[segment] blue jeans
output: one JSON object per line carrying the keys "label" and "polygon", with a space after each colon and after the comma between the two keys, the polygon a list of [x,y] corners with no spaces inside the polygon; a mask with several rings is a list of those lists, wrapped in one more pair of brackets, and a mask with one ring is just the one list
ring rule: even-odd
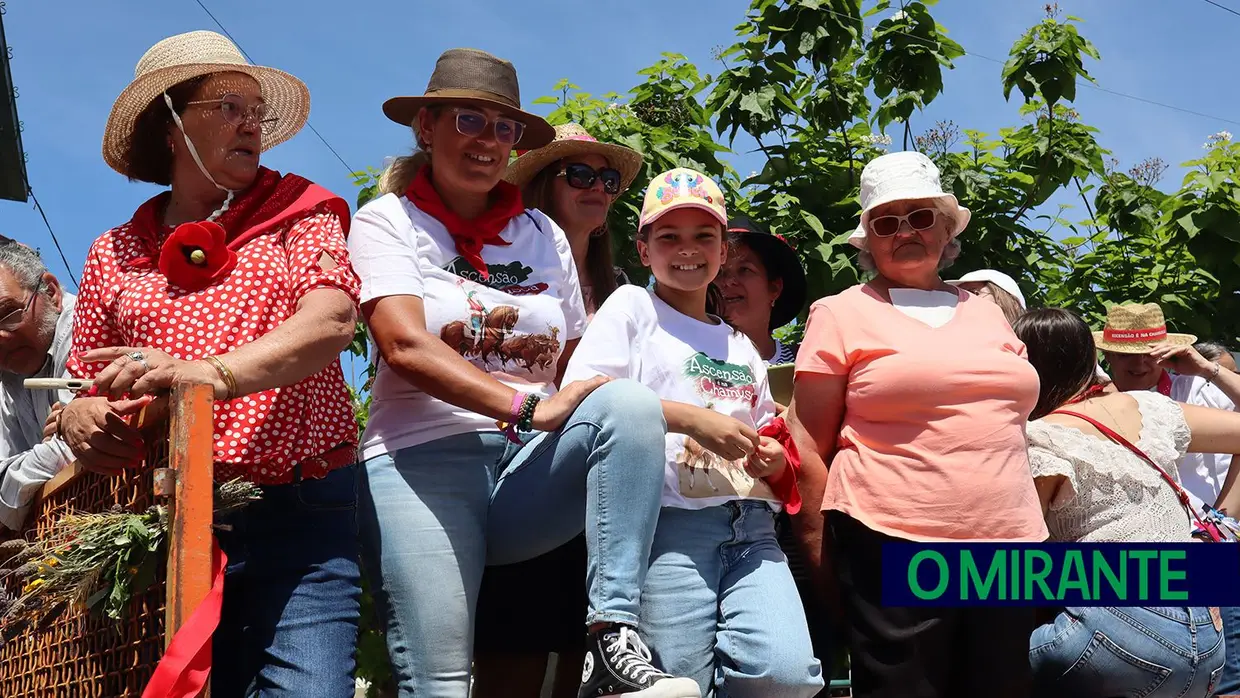
{"label": "blue jeans", "polygon": [[231,697],[292,698],[338,698],[352,695],[361,596],[356,513],[356,465],[337,469],[320,479],[263,487],[263,498],[219,520],[233,528],[216,532],[228,560],[222,614],[213,642],[212,695]]}
{"label": "blue jeans", "polygon": [[664,508],[660,515],[642,598],[643,633],[660,667],[673,675],[694,678],[705,696],[769,698],[810,698],[823,687],[821,664],[815,659],[801,599],[776,535],[774,510],[757,501],[738,501],[699,510]]}
{"label": "blue jeans", "polygon": [[1133,698],[1205,698],[1213,695],[1223,670],[1224,650],[1222,634],[1216,631],[1206,608],[1163,607],[1097,608],[1068,607],[1054,622],[1037,628],[1030,637],[1030,659],[1033,676],[1033,695],[1060,698],[1114,696]]}
{"label": "blue jeans", "polygon": [[[663,489],[665,425],[660,401],[651,390],[633,381],[612,381],[589,394],[558,432],[538,434],[522,447],[512,446],[500,432],[464,433],[366,460],[361,498],[363,555],[370,577],[380,583],[374,598],[387,625],[388,650],[401,697],[466,698],[469,691],[475,607],[484,566],[528,560],[562,546],[585,530],[588,552],[586,579],[589,608],[582,625],[606,621],[638,625],[640,597]],[[529,608],[529,623],[538,624],[538,608]],[[512,646],[521,647],[520,632],[513,632]]]}
{"label": "blue jeans", "polygon": [[1223,622],[1223,631],[1225,638],[1226,659],[1222,676],[1215,690],[1220,695],[1236,694],[1240,693],[1240,607],[1224,607],[1220,609]]}

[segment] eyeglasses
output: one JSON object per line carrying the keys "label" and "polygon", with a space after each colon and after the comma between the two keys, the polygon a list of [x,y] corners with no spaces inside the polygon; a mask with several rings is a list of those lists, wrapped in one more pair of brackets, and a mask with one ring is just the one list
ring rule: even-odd
{"label": "eyeglasses", "polygon": [[565,177],[568,185],[577,189],[589,189],[593,187],[596,181],[601,180],[604,192],[609,195],[616,195],[620,192],[622,176],[620,172],[613,168],[604,168],[596,170],[588,165],[580,163],[573,163],[565,165],[557,175]]}
{"label": "eyeglasses", "polygon": [[222,116],[227,123],[234,126],[238,126],[247,121],[253,119],[265,130],[273,126],[278,122],[278,117],[271,113],[270,106],[264,102],[258,102],[247,106],[246,99],[239,95],[229,92],[218,99],[193,101],[187,102],[187,106],[192,105],[209,105],[220,110]]}
{"label": "eyeglasses", "polygon": [[475,110],[463,108],[453,108],[456,118],[456,130],[462,135],[470,137],[477,137],[482,135],[489,125],[493,124],[495,140],[502,144],[512,145],[520,141],[526,125],[511,118],[499,117],[491,121],[486,114]]}
{"label": "eyeglasses", "polygon": [[13,311],[0,318],[0,331],[13,332],[19,328],[24,319],[25,315],[31,308],[42,286],[42,279],[36,285],[23,307]]}
{"label": "eyeglasses", "polygon": [[937,208],[922,208],[903,215],[887,215],[874,218],[870,220],[870,229],[873,234],[879,237],[889,237],[894,235],[900,230],[902,223],[907,223],[910,229],[914,231],[923,231],[933,227],[936,222],[938,214]]}

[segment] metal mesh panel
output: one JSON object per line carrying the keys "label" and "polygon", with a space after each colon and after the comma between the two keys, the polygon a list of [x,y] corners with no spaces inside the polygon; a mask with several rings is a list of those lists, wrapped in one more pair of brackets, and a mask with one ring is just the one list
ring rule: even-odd
{"label": "metal mesh panel", "polygon": [[[0,647],[0,695],[4,698],[119,698],[140,696],[164,650],[166,571],[161,563],[156,584],[133,599],[128,615],[120,622],[83,611],[65,613],[48,628],[30,629]],[[118,505],[130,511],[142,511],[155,503],[152,469],[167,465],[167,443],[162,441],[149,452],[145,467],[114,479],[84,472],[37,503],[31,513],[31,521],[24,535],[30,540],[46,534],[54,522],[69,511],[102,512]]]}

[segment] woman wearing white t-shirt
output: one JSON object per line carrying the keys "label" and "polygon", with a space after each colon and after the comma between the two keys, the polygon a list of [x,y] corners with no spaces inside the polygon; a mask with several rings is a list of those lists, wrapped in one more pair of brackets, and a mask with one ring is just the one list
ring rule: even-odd
{"label": "woman wearing white t-shirt", "polygon": [[414,127],[421,153],[394,162],[380,183],[387,194],[363,207],[355,216],[349,244],[362,285],[362,308],[380,355],[370,418],[363,439],[364,476],[358,493],[364,560],[377,584],[376,599],[386,620],[389,654],[401,696],[466,698],[469,693],[474,610],[484,566],[528,560],[564,544],[585,530],[588,546],[589,648],[587,662],[605,677],[592,695],[630,694],[663,698],[698,697],[694,681],[672,678],[654,667],[637,632],[640,593],[658,512],[664,420],[656,395],[636,382],[596,379],[560,385],[559,375],[585,327],[586,318],[573,259],[563,232],[541,212],[524,209],[516,186],[500,181],[513,146],[537,148],[551,141],[554,131],[543,119],[521,110],[515,69],[507,62],[473,49],[453,49],[441,55],[424,96],[392,98],[383,107],[390,119]]}
{"label": "woman wearing white t-shirt", "polygon": [[727,220],[721,192],[713,180],[693,170],[676,169],[654,178],[646,194],[637,240],[639,255],[656,280],[653,292],[629,285],[616,290],[599,310],[568,366],[564,380],[631,379],[650,387],[661,398],[668,428],[665,451],[657,460],[666,470],[662,506],[641,601],[642,628],[659,664],[674,674],[693,677],[705,695],[808,698],[823,688],[820,663],[814,658],[801,601],[775,532],[775,515],[785,507],[794,512],[801,505],[796,486],[795,447],[790,459],[783,443],[791,443],[769,391],[765,364],[751,340],[719,318],[723,296],[711,283],[728,256],[723,233]]}

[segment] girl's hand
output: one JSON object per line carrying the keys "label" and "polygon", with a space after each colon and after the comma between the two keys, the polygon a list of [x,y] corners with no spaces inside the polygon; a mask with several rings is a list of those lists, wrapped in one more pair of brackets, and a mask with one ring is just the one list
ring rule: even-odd
{"label": "girl's hand", "polygon": [[539,431],[554,431],[560,428],[589,394],[602,385],[610,381],[609,377],[597,376],[590,379],[570,383],[550,398],[541,401],[536,405],[532,422],[533,428]]}
{"label": "girl's hand", "polygon": [[692,427],[688,435],[706,449],[729,461],[733,461],[747,458],[758,450],[760,444],[759,437],[755,429],[734,418],[703,408],[694,414]]}
{"label": "girl's hand", "polygon": [[787,468],[787,462],[783,445],[775,439],[765,436],[760,436],[759,448],[747,459],[745,466],[746,472],[755,479],[761,479],[780,475]]}

